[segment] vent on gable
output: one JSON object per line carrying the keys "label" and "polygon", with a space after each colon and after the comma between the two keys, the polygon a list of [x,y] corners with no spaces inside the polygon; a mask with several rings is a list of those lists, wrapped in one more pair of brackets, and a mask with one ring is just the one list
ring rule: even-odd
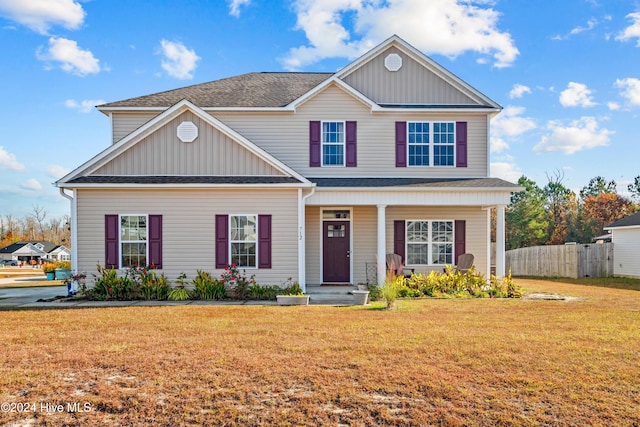
{"label": "vent on gable", "polygon": [[399,55],[395,53],[391,53],[385,57],[384,64],[387,69],[388,70],[394,72],[399,70],[402,66],[402,57]]}
{"label": "vent on gable", "polygon": [[193,122],[189,121],[183,121],[177,128],[177,137],[183,142],[193,142],[198,136],[198,128]]}

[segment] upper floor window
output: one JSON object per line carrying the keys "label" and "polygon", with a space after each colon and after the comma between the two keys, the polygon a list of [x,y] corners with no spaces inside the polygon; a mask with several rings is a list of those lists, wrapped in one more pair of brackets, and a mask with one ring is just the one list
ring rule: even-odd
{"label": "upper floor window", "polygon": [[345,166],[345,122],[322,122],[322,166]]}
{"label": "upper floor window", "polygon": [[409,122],[407,127],[408,137],[407,145],[408,153],[408,166],[455,166],[454,156],[455,148],[455,122]]}

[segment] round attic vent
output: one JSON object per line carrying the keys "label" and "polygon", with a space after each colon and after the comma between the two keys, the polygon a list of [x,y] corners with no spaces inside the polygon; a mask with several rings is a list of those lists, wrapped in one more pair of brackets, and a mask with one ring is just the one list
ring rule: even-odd
{"label": "round attic vent", "polygon": [[399,54],[391,53],[385,57],[384,63],[387,70],[394,72],[399,70],[402,66],[402,58]]}
{"label": "round attic vent", "polygon": [[198,128],[193,122],[189,121],[183,121],[177,128],[177,137],[183,142],[193,142],[198,136]]}

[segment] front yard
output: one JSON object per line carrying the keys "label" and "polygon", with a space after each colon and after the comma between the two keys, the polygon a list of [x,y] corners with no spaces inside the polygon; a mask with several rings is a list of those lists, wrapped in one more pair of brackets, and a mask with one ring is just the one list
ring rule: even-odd
{"label": "front yard", "polygon": [[401,300],[396,311],[381,311],[382,303],[368,307],[185,306],[0,312],[3,350],[0,354],[0,403],[33,403],[34,410],[0,412],[0,423],[15,421],[60,425],[196,425],[427,425],[635,425],[640,404],[640,292],[529,280],[517,280],[528,291],[554,292],[583,298],[577,301],[542,301],[511,299],[453,299]]}

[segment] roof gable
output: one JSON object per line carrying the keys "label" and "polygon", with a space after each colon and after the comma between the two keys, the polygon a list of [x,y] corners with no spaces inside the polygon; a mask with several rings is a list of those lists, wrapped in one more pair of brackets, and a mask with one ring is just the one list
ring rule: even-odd
{"label": "roof gable", "polygon": [[[235,131],[190,102],[183,100],[148,122],[118,142],[112,145],[55,183],[59,187],[68,187],[71,182],[79,178],[97,175],[113,173],[113,169],[109,165],[122,167],[124,162],[140,160],[142,154],[149,152],[149,147],[144,147],[151,140],[147,139],[163,129],[176,130],[172,126],[180,122],[180,117],[190,117],[202,124],[206,125],[212,139],[224,140],[224,144],[237,145],[242,148],[244,154],[253,156],[256,161],[264,162],[266,165],[264,170],[268,170],[274,174],[278,174],[294,178],[300,182],[310,184],[306,179]],[[121,170],[122,174],[129,176],[134,175],[130,170]],[[159,151],[158,155],[169,157],[168,153]],[[151,174],[162,175],[162,172],[150,172]],[[132,160],[124,159],[128,154]],[[196,175],[186,171],[185,175]],[[205,173],[205,175],[217,175],[214,173]],[[142,147],[135,147],[140,143]],[[229,160],[229,156],[222,160]],[[207,172],[216,172],[211,169]],[[193,144],[194,142],[184,144]]]}
{"label": "roof gable", "polygon": [[[441,108],[452,107],[470,107],[496,109],[501,109],[501,106],[410,45],[399,37],[394,35],[338,72],[336,76],[381,106],[391,107],[396,106],[437,107]],[[394,56],[393,61],[401,60],[400,68],[387,67],[386,62],[390,55]]]}

